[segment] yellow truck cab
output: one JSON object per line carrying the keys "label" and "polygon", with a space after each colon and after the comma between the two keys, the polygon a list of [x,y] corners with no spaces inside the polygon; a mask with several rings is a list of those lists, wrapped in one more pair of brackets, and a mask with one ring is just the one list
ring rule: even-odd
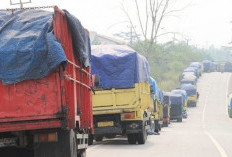
{"label": "yellow truck cab", "polygon": [[147,60],[132,49],[123,45],[100,45],[98,46],[93,46],[92,51],[92,73],[99,76],[98,82],[93,86],[94,90],[92,97],[93,110],[94,128],[95,132],[93,136],[96,141],[101,141],[103,137],[112,138],[118,135],[127,135],[129,144],[144,144],[147,138],[147,132],[151,127],[153,116],[154,104],[149,83],[149,66]]}

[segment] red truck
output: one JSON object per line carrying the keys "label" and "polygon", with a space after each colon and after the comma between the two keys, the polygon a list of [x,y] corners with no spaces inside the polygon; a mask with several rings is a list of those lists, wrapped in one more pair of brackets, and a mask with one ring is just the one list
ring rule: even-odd
{"label": "red truck", "polygon": [[0,82],[0,148],[13,146],[34,149],[34,157],[70,157],[85,156],[85,152],[88,144],[88,134],[93,132],[93,124],[91,96],[91,76],[89,67],[83,67],[78,59],[74,57],[72,40],[66,17],[64,12],[56,7],[54,8],[53,23],[54,35],[61,44],[65,52],[68,61],[65,71],[60,67],[59,67],[47,76],[41,79],[23,81],[19,83],[11,85],[4,85]]}

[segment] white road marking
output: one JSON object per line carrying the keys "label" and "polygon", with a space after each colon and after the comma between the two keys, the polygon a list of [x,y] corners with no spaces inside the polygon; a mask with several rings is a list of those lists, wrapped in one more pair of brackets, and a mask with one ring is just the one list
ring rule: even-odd
{"label": "white road marking", "polygon": [[[228,156],[223,148],[211,134],[207,131],[206,132],[205,123],[205,113],[207,105],[207,101],[208,99],[209,93],[211,90],[211,85],[210,88],[209,87],[208,92],[205,98],[204,106],[202,114],[202,125],[204,132],[204,134],[208,136],[213,143],[217,149],[221,156],[222,157],[228,157]],[[228,82],[229,78],[227,81],[227,86],[228,84]],[[227,90],[226,94],[228,92]]]}
{"label": "white road marking", "polygon": [[211,140],[216,147],[219,152],[221,155],[221,157],[228,157],[228,156],[225,151],[222,147],[210,133],[206,131],[203,132],[211,139]]}

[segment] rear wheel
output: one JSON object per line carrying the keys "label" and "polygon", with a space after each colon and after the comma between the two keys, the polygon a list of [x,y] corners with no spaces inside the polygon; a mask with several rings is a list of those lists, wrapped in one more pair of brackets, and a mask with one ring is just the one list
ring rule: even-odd
{"label": "rear wheel", "polygon": [[77,157],[86,157],[86,149],[81,150],[78,154]]}
{"label": "rear wheel", "polygon": [[103,140],[103,136],[96,136],[95,139],[98,143],[99,142]]}
{"label": "rear wheel", "polygon": [[93,143],[93,135],[91,134],[89,134],[88,141],[88,145],[92,145]]}
{"label": "rear wheel", "polygon": [[196,107],[197,105],[197,103],[195,101],[193,104],[193,107]]}
{"label": "rear wheel", "polygon": [[128,134],[127,137],[128,139],[128,143],[131,144],[136,144],[137,139],[136,141],[136,135],[134,134]]}
{"label": "rear wheel", "polygon": [[178,118],[177,121],[178,122],[182,122],[182,118]]}
{"label": "rear wheel", "polygon": [[145,127],[145,126],[143,123],[143,128],[141,133],[138,133],[137,140],[138,140],[138,144],[145,144],[147,137],[147,133]]}
{"label": "rear wheel", "polygon": [[155,127],[154,131],[157,133],[159,133],[159,121],[157,120],[155,120]]}
{"label": "rear wheel", "polygon": [[34,156],[37,157],[65,157],[77,157],[77,149],[75,132],[72,130],[62,130],[58,132],[58,140],[57,142],[49,143],[41,143],[35,146],[35,152]]}
{"label": "rear wheel", "polygon": [[168,127],[168,122],[163,122],[163,127]]}

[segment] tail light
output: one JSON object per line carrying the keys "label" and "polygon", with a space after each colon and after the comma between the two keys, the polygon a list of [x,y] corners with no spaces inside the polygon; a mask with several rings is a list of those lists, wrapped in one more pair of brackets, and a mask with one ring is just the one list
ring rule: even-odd
{"label": "tail light", "polygon": [[58,137],[56,132],[52,133],[43,133],[35,134],[34,137],[34,141],[35,143],[50,142],[57,142],[58,141]]}
{"label": "tail light", "polygon": [[135,116],[135,112],[131,112],[133,113],[124,113],[122,117],[124,118],[122,119],[133,119],[137,116]]}

